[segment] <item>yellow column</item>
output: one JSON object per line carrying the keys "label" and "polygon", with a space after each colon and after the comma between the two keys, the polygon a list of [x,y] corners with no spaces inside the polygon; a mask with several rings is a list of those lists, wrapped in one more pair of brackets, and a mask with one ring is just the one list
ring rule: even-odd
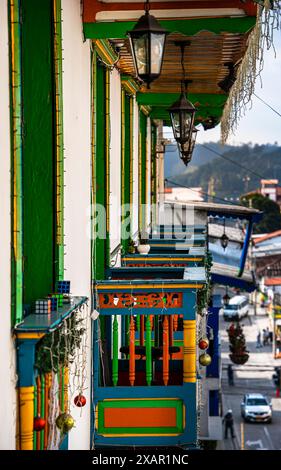
{"label": "yellow column", "polygon": [[183,380],[186,384],[186,382],[192,383],[196,382],[196,320],[183,320],[183,338],[184,342],[183,351],[184,356],[183,357]]}
{"label": "yellow column", "polygon": [[25,387],[19,387],[19,396],[20,418],[19,426],[20,434],[20,450],[33,450],[33,431],[34,409],[34,386],[29,386]]}

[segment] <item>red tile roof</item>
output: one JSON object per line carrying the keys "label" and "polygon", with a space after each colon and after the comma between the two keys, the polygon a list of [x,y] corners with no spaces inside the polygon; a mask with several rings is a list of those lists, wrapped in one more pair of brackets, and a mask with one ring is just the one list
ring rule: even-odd
{"label": "red tile roof", "polygon": [[279,277],[275,278],[269,278],[265,280],[265,285],[268,286],[273,286],[280,285],[281,287],[281,278]]}
{"label": "red tile roof", "polygon": [[277,230],[277,231],[269,233],[258,238],[256,238],[254,239],[254,243],[255,245],[269,239],[279,236],[281,236],[281,230]]}

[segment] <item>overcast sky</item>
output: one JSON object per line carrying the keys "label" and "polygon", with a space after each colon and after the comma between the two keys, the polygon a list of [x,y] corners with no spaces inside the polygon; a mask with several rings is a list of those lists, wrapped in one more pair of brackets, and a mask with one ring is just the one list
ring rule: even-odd
{"label": "overcast sky", "polygon": [[[252,102],[252,107],[248,109],[245,115],[239,122],[234,135],[230,135],[227,143],[234,145],[251,142],[261,144],[272,143],[276,142],[281,146],[281,117],[276,114],[253,95]],[[256,82],[255,93],[281,114],[281,32],[280,30],[275,33],[274,43],[276,52],[276,58],[272,49],[264,52],[264,68],[261,74],[262,82],[261,85],[259,77]],[[197,135],[197,143],[201,143],[213,141],[216,142],[220,140],[220,125],[212,130],[204,131],[201,125],[199,127],[200,131]],[[167,137],[172,137],[171,130],[167,128]]]}

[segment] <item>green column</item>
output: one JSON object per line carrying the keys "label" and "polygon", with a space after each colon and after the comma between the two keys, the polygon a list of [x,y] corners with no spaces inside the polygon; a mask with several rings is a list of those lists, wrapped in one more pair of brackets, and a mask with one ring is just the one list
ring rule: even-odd
{"label": "green column", "polygon": [[23,308],[23,226],[22,201],[23,203],[22,192],[22,123],[23,119],[22,112],[22,80],[21,57],[21,25],[20,0],[9,0],[8,4],[9,20],[10,67],[10,102],[11,138],[11,207],[12,211],[11,216],[12,237],[11,264],[11,301],[12,325],[18,323],[22,320]]}
{"label": "green column", "polygon": [[54,185],[55,166],[54,149],[54,104],[53,100],[54,86],[53,53],[53,0],[22,0],[22,68],[23,124],[23,237],[24,257],[24,303],[31,304],[35,299],[44,297],[53,290],[55,266],[54,261],[54,234],[55,230],[54,211],[55,206],[54,199],[55,190]]}

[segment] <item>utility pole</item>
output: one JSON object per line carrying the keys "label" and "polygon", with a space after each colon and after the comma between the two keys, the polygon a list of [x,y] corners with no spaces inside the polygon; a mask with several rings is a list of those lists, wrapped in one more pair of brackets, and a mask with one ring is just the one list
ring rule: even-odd
{"label": "utility pole", "polygon": [[214,177],[210,177],[208,184],[208,202],[213,202],[214,196],[215,195],[214,188],[215,181]]}
{"label": "utility pole", "polygon": [[251,178],[247,175],[244,178],[243,176],[243,180],[245,184],[244,187],[245,194],[247,194],[249,190],[249,182]]}

